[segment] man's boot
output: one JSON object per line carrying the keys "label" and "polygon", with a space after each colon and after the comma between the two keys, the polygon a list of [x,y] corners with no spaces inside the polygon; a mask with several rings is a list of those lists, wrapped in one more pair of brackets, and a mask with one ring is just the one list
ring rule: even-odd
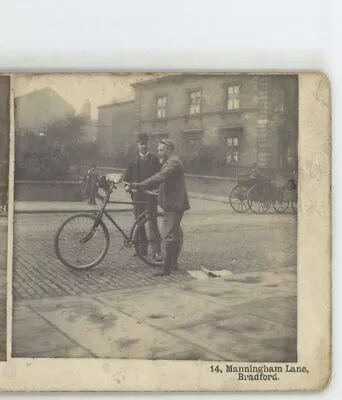
{"label": "man's boot", "polygon": [[171,269],[173,265],[175,253],[175,245],[172,241],[171,243],[167,243],[166,247],[166,251],[163,269],[163,271],[159,273],[154,274],[154,276],[163,276],[170,275],[171,273]]}
{"label": "man's boot", "polygon": [[179,269],[178,264],[178,259],[181,248],[181,243],[179,242],[174,244],[174,251],[172,263],[172,267],[174,270],[178,270]]}

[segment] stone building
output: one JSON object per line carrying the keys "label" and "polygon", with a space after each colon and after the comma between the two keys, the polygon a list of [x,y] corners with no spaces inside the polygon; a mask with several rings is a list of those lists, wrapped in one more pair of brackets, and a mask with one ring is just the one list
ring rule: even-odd
{"label": "stone building", "polygon": [[119,157],[126,153],[131,145],[134,141],[135,113],[135,100],[130,100],[128,101],[117,101],[102,105],[98,107],[98,127],[97,140],[100,156],[112,158]]}
{"label": "stone building", "polygon": [[37,133],[46,125],[56,120],[60,120],[75,114],[75,108],[70,104],[49,86],[42,89],[37,90],[15,98],[15,116],[16,134],[29,131]]}
{"label": "stone building", "polygon": [[132,85],[136,92],[136,100],[134,105],[135,133],[146,132],[150,134],[154,145],[162,138],[170,138],[175,141],[178,152],[186,162],[197,159],[200,154],[209,153],[217,165],[248,167],[256,161],[260,167],[286,169],[294,166],[297,155],[298,121],[298,87],[296,75],[250,75],[246,74],[228,75],[221,74],[201,75],[175,74],[153,79],[140,81]]}

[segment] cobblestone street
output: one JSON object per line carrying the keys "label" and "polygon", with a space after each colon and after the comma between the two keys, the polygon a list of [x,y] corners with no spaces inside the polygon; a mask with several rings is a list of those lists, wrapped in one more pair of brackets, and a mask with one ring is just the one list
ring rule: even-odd
{"label": "cobblestone street", "polygon": [[[133,257],[134,249],[121,249],[122,239],[114,227],[109,226],[111,243],[109,251],[104,260],[96,268],[86,271],[71,271],[60,263],[54,253],[53,241],[57,228],[70,215],[66,214],[20,215],[15,216],[14,229],[15,240],[14,245],[13,289],[14,299],[29,299],[104,292],[110,290],[140,287],[195,279],[187,272],[204,268],[215,270],[225,269],[233,273],[272,270],[291,268],[296,264],[296,216],[270,214],[266,215],[240,214],[234,213],[227,204],[193,199],[191,211],[186,214],[183,223],[185,241],[180,262],[180,271],[168,277],[153,277],[155,269],[144,264],[140,259]],[[120,225],[128,230],[132,225],[132,214],[128,211],[113,214]]]}

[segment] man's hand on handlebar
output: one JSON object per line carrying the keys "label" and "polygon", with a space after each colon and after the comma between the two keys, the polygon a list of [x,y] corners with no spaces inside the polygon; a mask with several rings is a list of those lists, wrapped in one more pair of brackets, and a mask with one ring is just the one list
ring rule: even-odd
{"label": "man's hand on handlebar", "polygon": [[129,193],[133,192],[132,191],[132,184],[130,183],[124,183],[125,187],[125,191]]}
{"label": "man's hand on handlebar", "polygon": [[131,183],[131,185],[132,189],[142,189],[143,187],[142,183],[140,182],[135,182]]}
{"label": "man's hand on handlebar", "polygon": [[123,183],[125,187],[125,191],[129,193],[135,192],[142,188],[142,187],[141,183],[135,182],[121,182]]}

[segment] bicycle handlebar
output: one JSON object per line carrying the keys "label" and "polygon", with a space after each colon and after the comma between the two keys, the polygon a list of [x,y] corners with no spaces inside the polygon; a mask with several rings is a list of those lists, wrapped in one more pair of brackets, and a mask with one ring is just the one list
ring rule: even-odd
{"label": "bicycle handlebar", "polygon": [[[99,186],[102,188],[106,191],[116,189],[116,186],[120,183],[126,186],[130,186],[132,184],[131,183],[120,180],[121,181],[113,181],[106,177],[101,177],[99,181],[103,183]],[[144,189],[131,189],[130,191],[134,193],[141,191],[148,195],[154,196],[158,196],[159,192],[160,191],[155,191]]]}
{"label": "bicycle handlebar", "polygon": [[[143,191],[145,194],[153,196],[158,196],[159,192],[160,191],[153,191],[145,189],[140,188],[142,189],[137,188],[139,189],[131,189],[132,194],[133,193],[136,193],[140,191]],[[131,183],[123,181],[121,183],[127,186],[127,185],[131,185]]]}

